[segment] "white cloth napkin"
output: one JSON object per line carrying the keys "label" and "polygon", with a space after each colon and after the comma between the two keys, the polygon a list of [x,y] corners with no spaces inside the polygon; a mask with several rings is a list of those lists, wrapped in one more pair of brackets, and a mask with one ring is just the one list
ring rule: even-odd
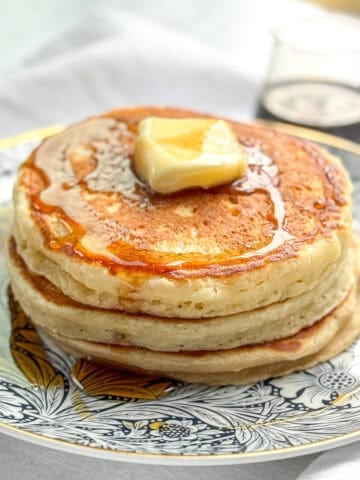
{"label": "white cloth napkin", "polygon": [[[162,25],[125,11],[112,9],[97,11],[83,19],[61,37],[34,54],[30,60],[15,70],[0,72],[0,136],[4,136],[46,125],[76,121],[88,115],[129,104],[155,104],[187,107],[248,120],[252,117],[266,69],[271,45],[271,29],[292,19],[312,15],[318,10],[303,2],[284,0],[266,2],[262,0],[240,1],[205,0],[174,2],[149,0],[129,3],[138,10],[147,10],[150,16],[161,18]],[[180,25],[176,30],[167,28],[164,24]],[[206,39],[208,45],[198,42],[196,38]],[[192,36],[184,35],[181,31],[191,32]]]}
{"label": "white cloth napkin", "polygon": [[[129,104],[149,104],[181,106],[244,119],[250,119],[254,112],[266,66],[270,45],[270,28],[295,16],[315,11],[312,7],[284,0],[263,1],[253,0],[250,5],[246,2],[236,2],[239,19],[233,13],[235,6],[225,10],[226,2],[217,2],[218,10],[209,12],[208,19],[188,16],[193,23],[194,37],[208,38],[208,46],[189,36],[133,14],[112,10],[94,14],[85,18],[71,29],[60,39],[47,46],[14,71],[0,73],[0,131],[2,137],[23,131],[48,125],[76,121],[88,115]],[[354,478],[360,470],[359,443],[323,454],[300,475],[301,480]],[[201,471],[210,480],[217,478],[234,478],[236,470],[243,479],[266,478],[293,480],[309,463],[309,457],[255,466],[227,467],[219,477],[220,469]],[[189,472],[183,477],[178,469],[177,478],[196,478]],[[158,470],[153,478],[159,478],[164,468]],[[34,454],[40,447],[33,447]],[[202,2],[203,10],[207,5]]]}
{"label": "white cloth napkin", "polygon": [[[123,12],[108,14],[94,14],[68,32],[66,42],[54,44],[40,55],[41,60],[0,76],[0,103],[1,107],[0,130],[3,136],[12,133],[45,125],[76,121],[88,115],[130,104],[145,104],[180,106],[248,119],[253,111],[259,88],[259,82],[247,77],[246,70],[235,60],[225,54],[138,16]],[[96,30],[92,31],[92,25],[96,25]],[[62,47],[61,55],[58,47]]]}

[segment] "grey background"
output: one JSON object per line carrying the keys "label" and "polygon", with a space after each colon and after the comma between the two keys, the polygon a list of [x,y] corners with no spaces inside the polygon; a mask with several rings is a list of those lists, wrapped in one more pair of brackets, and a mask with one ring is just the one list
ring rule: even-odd
{"label": "grey background", "polygon": [[197,467],[182,467],[147,465],[142,465],[94,459],[65,453],[37,446],[5,436],[0,434],[0,480],[17,480],[21,479],[32,480],[97,480],[101,478],[105,480],[145,479],[152,480],[166,480],[170,479],[183,480],[228,480],[232,479],[251,480],[294,480],[317,455],[312,455],[286,460],[265,463],[233,466]]}

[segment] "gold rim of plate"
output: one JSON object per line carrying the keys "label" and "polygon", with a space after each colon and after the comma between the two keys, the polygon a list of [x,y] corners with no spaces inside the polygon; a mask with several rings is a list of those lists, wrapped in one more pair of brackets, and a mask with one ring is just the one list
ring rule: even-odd
{"label": "gold rim of plate", "polygon": [[[44,436],[9,425],[0,421],[0,430],[13,436],[45,446],[51,447],[74,453],[81,453],[114,460],[122,456],[124,460],[130,461],[139,457],[144,460],[148,459],[150,463],[171,463],[171,460],[184,461],[191,465],[202,463],[205,465],[209,462],[223,464],[246,462],[284,458],[318,452],[327,448],[333,448],[353,442],[360,438],[360,430],[338,435],[332,438],[325,439],[303,445],[287,447],[271,450],[255,452],[242,452],[227,454],[188,455],[174,454],[151,454],[139,452],[130,452],[118,450],[106,450],[95,447],[80,445],[63,440]],[[254,119],[255,124],[269,127],[287,134],[318,142],[356,154],[360,156],[360,144],[332,135],[311,129],[288,124],[260,119]],[[0,151],[6,150],[31,141],[40,141],[64,130],[65,126],[61,125],[53,125],[0,139]],[[318,410],[310,413],[316,414]]]}

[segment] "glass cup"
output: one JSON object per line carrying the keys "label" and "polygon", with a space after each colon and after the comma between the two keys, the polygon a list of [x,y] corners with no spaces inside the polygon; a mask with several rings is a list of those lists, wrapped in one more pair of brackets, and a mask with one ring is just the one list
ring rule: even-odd
{"label": "glass cup", "polygon": [[328,15],[323,17],[299,21],[283,26],[274,32],[274,44],[266,81],[258,113],[258,117],[313,127],[360,141],[360,22],[351,18],[338,15]]}

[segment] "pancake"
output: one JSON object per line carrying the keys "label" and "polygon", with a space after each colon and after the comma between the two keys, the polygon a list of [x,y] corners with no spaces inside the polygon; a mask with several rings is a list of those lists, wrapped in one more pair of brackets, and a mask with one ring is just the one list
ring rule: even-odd
{"label": "pancake", "polygon": [[269,306],[320,288],[330,271],[343,262],[351,242],[351,184],[340,161],[306,142],[263,128],[231,122],[231,126],[247,153],[249,164],[247,176],[233,183],[205,191],[199,189],[168,195],[155,194],[133,174],[132,159],[138,122],[147,116],[194,117],[200,114],[176,109],[134,108],[119,110],[82,122],[44,141],[33,153],[21,168],[14,191],[15,220],[14,233],[20,254],[32,272],[45,277],[75,302],[95,307],[160,317],[191,319],[227,316]]}
{"label": "pancake", "polygon": [[231,183],[208,189],[194,189],[163,195],[154,192],[135,175],[133,165],[134,147],[139,122],[149,116],[187,118],[205,115],[179,109],[138,107],[118,110],[87,120],[43,141],[21,167],[14,189],[14,221],[9,246],[8,262],[12,289],[16,298],[37,329],[70,354],[116,365],[120,368],[165,376],[185,381],[224,385],[247,383],[313,366],[347,348],[360,332],[360,310],[356,305],[359,270],[359,242],[353,238],[351,211],[351,182],[340,160],[304,141],[260,127],[229,122],[246,155],[248,165],[245,176]]}
{"label": "pancake", "polygon": [[[211,352],[188,352],[174,353],[156,352],[136,347],[124,347],[67,338],[43,328],[44,333],[52,339],[66,351],[76,356],[84,356],[111,363],[120,367],[139,370],[153,374],[159,374],[181,379],[199,382],[228,384],[233,382],[223,377],[224,373],[234,378],[244,370],[247,375],[250,369],[257,368],[263,378],[268,378],[267,366],[284,365],[289,370],[293,361],[298,369],[302,358],[305,362],[328,347],[332,353],[331,342],[336,341],[341,350],[347,347],[356,337],[360,331],[360,321],[358,313],[354,314],[357,290],[353,289],[345,300],[334,310],[315,324],[288,338],[258,345],[246,346],[230,350]],[[339,342],[336,337],[340,337],[343,341]],[[345,332],[342,337],[341,330]]]}
{"label": "pancake", "polygon": [[360,334],[360,321],[359,296],[357,299],[357,308],[355,312],[342,327],[328,344],[321,350],[313,354],[294,361],[293,360],[287,361],[245,369],[238,372],[228,372],[204,374],[188,374],[180,372],[174,372],[168,373],[170,377],[186,382],[195,383],[204,383],[208,385],[244,385],[253,383],[273,377],[278,377],[287,375],[291,373],[311,368],[334,357],[342,352],[350,346]]}
{"label": "pancake", "polygon": [[251,311],[228,316],[203,319],[173,319],[101,309],[81,304],[72,300],[45,278],[31,272],[17,252],[13,237],[9,243],[9,266],[12,289],[26,313],[32,320],[35,325],[66,337],[102,343],[139,346],[158,351],[205,350],[229,349],[243,345],[256,344],[292,335],[313,324],[338,306],[344,299],[355,285],[354,256],[351,248],[345,261],[330,271],[325,279],[316,289],[278,303]]}

